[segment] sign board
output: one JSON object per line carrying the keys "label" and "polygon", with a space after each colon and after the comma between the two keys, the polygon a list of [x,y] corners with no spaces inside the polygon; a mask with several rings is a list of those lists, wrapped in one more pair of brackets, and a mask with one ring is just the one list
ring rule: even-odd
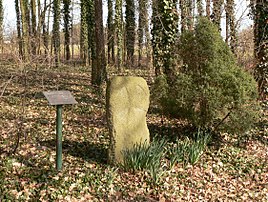
{"label": "sign board", "polygon": [[62,105],[73,104],[77,104],[77,102],[70,92],[71,91],[45,91],[47,92],[43,92],[43,93],[48,101],[50,105]]}
{"label": "sign board", "polygon": [[57,112],[56,113],[56,168],[59,172],[62,168],[62,110],[63,106],[62,105],[72,104],[76,104],[77,102],[70,92],[68,91],[45,91],[47,92],[43,92],[50,105],[56,105]]}

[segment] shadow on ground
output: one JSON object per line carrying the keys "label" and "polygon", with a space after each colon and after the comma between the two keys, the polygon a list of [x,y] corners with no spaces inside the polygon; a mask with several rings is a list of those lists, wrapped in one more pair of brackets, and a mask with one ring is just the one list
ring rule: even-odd
{"label": "shadow on ground", "polygon": [[156,138],[164,138],[169,141],[172,142],[176,141],[177,139],[181,139],[187,137],[192,138],[193,130],[194,130],[191,126],[187,125],[170,125],[158,123],[159,124],[155,124],[149,123],[148,126],[150,133],[150,137],[151,139]]}
{"label": "shadow on ground", "polygon": [[[63,140],[63,153],[65,153],[77,158],[80,158],[86,161],[90,161],[95,162],[101,164],[107,164],[108,156],[108,146],[104,144],[97,144],[90,142],[87,141],[81,142],[67,140]],[[55,140],[49,140],[47,141],[42,141],[41,140],[40,145],[55,149]]]}
{"label": "shadow on ground", "polygon": [[266,119],[262,120],[257,124],[257,126],[259,129],[257,133],[255,133],[253,137],[257,140],[261,142],[262,144],[267,145],[268,145],[268,131],[267,133],[268,125],[268,120]]}

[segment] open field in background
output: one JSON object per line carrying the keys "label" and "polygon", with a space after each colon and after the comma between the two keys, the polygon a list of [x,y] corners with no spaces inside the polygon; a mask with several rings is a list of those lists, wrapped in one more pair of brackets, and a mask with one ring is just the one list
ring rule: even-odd
{"label": "open field in background", "polygon": [[[0,51],[0,58],[1,64],[8,64],[6,65],[14,64],[19,65],[23,63],[23,62],[19,56],[19,51],[17,46],[15,42],[11,42],[13,43],[8,43],[3,45],[2,49]],[[51,44],[49,44],[49,49],[47,55],[45,55],[45,47],[42,45],[40,48],[40,54],[36,55],[31,55],[29,63],[32,67],[36,67],[38,63],[38,65],[48,67],[46,68],[55,66],[54,59],[55,61],[55,57],[53,53],[50,52]],[[70,51],[71,57],[69,61],[65,61],[65,51],[64,46],[65,45],[61,44],[61,51],[60,55],[61,59],[61,62],[67,65],[70,65],[81,66],[82,62],[80,56],[80,45],[74,44],[75,45],[70,45]],[[147,51],[151,51],[152,50],[147,50],[145,46],[142,52],[141,65],[140,69],[149,69],[146,67],[151,67],[152,65],[152,59],[150,55],[148,58]],[[139,53],[137,49],[135,49],[134,58],[134,63],[132,68],[134,69],[138,68],[139,64],[138,57],[139,59]],[[108,47],[106,45],[106,56],[108,59],[107,52]],[[117,56],[115,53],[115,60],[117,60]],[[115,45],[115,51],[117,47]],[[126,53],[125,56],[126,58]]]}
{"label": "open field in background", "polygon": [[[105,110],[105,85],[102,93],[90,85],[90,73],[88,68],[79,66],[73,67],[65,66],[57,69],[53,68],[39,67],[22,69],[9,65],[0,67],[0,201],[90,201],[268,201],[268,115],[267,103],[263,105],[263,116],[255,129],[242,136],[231,136],[224,134],[222,144],[211,143],[205,151],[199,162],[193,166],[178,164],[171,169],[166,166],[167,158],[162,165],[164,172],[156,184],[147,172],[142,171],[135,174],[126,172],[117,166],[107,165],[107,150],[109,143],[108,130],[106,125]],[[46,90],[70,90],[78,102],[77,105],[63,107],[63,170],[58,174],[55,169],[55,108],[48,105],[48,104],[41,92]],[[148,115],[148,125],[152,136],[165,137],[168,141],[167,148],[177,137],[183,139],[189,134],[181,121],[160,116],[155,110],[150,109]],[[129,70],[126,74],[138,75],[144,77],[150,86],[154,78],[151,73],[144,70]],[[15,149],[18,136],[20,141],[15,155],[10,154]]]}

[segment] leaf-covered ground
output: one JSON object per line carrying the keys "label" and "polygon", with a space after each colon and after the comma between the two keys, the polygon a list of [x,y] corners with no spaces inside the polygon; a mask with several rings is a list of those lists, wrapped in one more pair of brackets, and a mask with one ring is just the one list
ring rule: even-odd
{"label": "leaf-covered ground", "polygon": [[[109,143],[108,132],[105,117],[105,93],[99,91],[90,85],[90,74],[87,68],[73,67],[64,67],[57,69],[47,69],[43,67],[22,69],[10,66],[0,67],[0,201],[118,201],[268,201],[268,141],[267,106],[263,108],[263,115],[260,122],[255,129],[242,136],[236,137],[225,134],[222,144],[218,145],[217,142],[209,146],[197,165],[184,167],[178,163],[171,171],[166,167],[158,183],[154,183],[149,174],[145,171],[134,174],[125,172],[119,167],[107,165],[107,150]],[[55,89],[64,90],[70,90],[78,101],[77,105],[63,107],[63,169],[60,173],[55,170],[55,107],[50,107],[41,92]],[[148,116],[148,125],[152,136],[157,135],[172,139],[183,134],[182,125],[178,120],[170,120],[150,110]],[[144,71],[137,71],[132,74],[144,76],[151,84],[152,78]],[[17,145],[16,153],[12,154]]]}

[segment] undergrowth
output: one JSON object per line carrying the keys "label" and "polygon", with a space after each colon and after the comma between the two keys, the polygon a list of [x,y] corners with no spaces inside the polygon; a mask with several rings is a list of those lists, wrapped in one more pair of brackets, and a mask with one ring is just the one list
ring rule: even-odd
{"label": "undergrowth", "polygon": [[[198,143],[196,134],[187,138],[182,135],[191,133],[181,128],[186,123],[167,117],[162,117],[157,113],[149,112],[147,119],[152,135],[159,135],[158,141],[167,136],[164,148],[155,149],[159,151],[160,161],[152,164],[150,173],[147,160],[147,168],[129,172],[115,166],[107,165],[107,151],[109,143],[109,137],[105,120],[105,101],[103,96],[99,96],[94,88],[89,84],[88,67],[66,67],[58,69],[39,68],[43,71],[27,71],[27,88],[25,88],[17,68],[1,66],[0,71],[0,83],[8,84],[0,100],[0,201],[215,201],[219,200],[238,201],[268,201],[268,159],[267,102],[263,109],[262,121],[248,133],[246,139],[236,139],[228,134],[222,134],[223,142],[220,147],[215,149],[213,141],[200,153],[202,146],[202,140]],[[43,90],[55,90],[55,89],[71,91],[78,102],[75,106],[64,107],[63,116],[63,168],[61,172],[57,172],[55,168],[55,108],[48,105],[47,101],[41,96]],[[14,154],[10,155],[16,143],[18,135],[21,135],[19,146]],[[138,73],[148,80],[154,80],[145,70]],[[26,94],[25,104],[22,103],[21,95]],[[146,154],[154,155],[152,150]],[[196,153],[189,154],[192,150],[196,150]],[[196,163],[192,166],[193,160],[197,159]],[[187,149],[190,145],[194,149]],[[13,80],[9,77],[14,74]],[[182,138],[176,140],[176,136]]]}

